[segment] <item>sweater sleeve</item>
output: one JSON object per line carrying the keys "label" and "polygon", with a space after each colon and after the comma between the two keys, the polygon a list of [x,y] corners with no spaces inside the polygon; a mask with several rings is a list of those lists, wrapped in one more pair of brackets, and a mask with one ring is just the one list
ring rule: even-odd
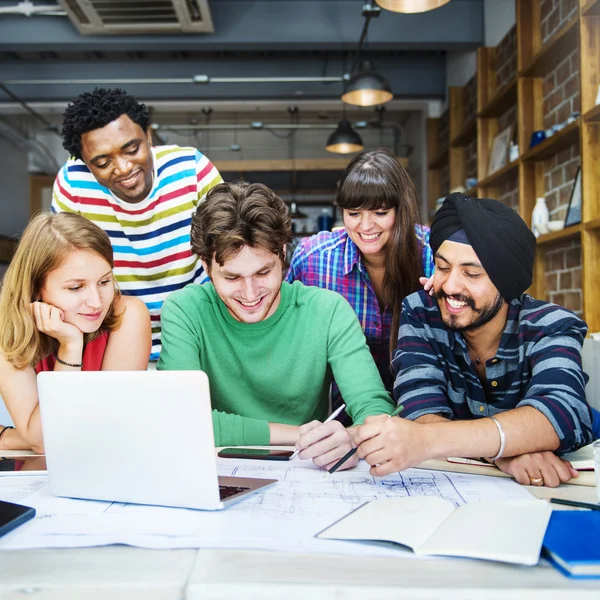
{"label": "sweater sleeve", "polygon": [[385,389],[382,381],[366,342],[364,334],[354,311],[345,299],[339,295],[332,316],[328,334],[328,359],[334,378],[347,405],[346,411],[355,424],[362,424],[367,416],[385,413],[390,414],[394,408],[390,395]]}
{"label": "sweater sleeve", "polygon": [[[203,370],[201,334],[198,323],[201,317],[200,312],[186,305],[185,298],[180,298],[180,292],[173,292],[165,302],[161,314],[162,328],[161,338],[162,348],[159,361],[157,365],[157,370]],[[215,442],[215,446],[232,445],[267,445],[271,442],[268,421],[212,410],[212,416]],[[185,294],[185,289],[180,291]]]}

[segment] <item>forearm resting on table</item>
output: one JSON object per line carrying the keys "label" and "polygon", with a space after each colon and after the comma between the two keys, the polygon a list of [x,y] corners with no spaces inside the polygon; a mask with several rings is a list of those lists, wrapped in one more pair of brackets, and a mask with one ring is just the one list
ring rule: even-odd
{"label": "forearm resting on table", "polygon": [[[30,446],[21,436],[16,429],[6,429],[2,435],[0,439],[0,451],[5,450],[29,450]],[[4,426],[0,426],[0,431],[1,431]]]}
{"label": "forearm resting on table", "polygon": [[294,446],[299,438],[299,427],[297,426],[277,423],[269,423],[270,445]]}
{"label": "forearm resting on table", "polygon": [[[464,421],[432,422],[426,423],[431,451],[431,457],[463,456],[468,457],[494,457],[498,454],[501,444],[500,435],[496,424],[489,418]],[[554,452],[559,446],[559,439],[549,420],[537,409],[528,406],[514,409],[495,415],[505,434],[504,457],[516,456],[527,453],[550,450]]]}

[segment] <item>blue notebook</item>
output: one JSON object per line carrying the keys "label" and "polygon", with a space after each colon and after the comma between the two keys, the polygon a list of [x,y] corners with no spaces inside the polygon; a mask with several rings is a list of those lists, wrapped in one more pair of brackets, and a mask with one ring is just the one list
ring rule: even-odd
{"label": "blue notebook", "polygon": [[570,577],[577,578],[600,578],[600,511],[592,510],[553,510],[551,518],[543,542],[543,547],[546,555],[561,572]]}

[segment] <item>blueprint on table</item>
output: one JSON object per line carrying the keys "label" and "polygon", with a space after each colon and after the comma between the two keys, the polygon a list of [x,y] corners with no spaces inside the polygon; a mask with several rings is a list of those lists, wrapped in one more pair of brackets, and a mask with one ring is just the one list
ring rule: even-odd
{"label": "blueprint on table", "polygon": [[290,463],[227,459],[218,459],[219,474],[278,479],[277,483],[222,510],[213,512],[61,498],[51,496],[46,476],[21,476],[0,478],[0,498],[36,507],[36,518],[0,539],[0,549],[95,546],[119,543],[149,548],[226,548],[397,556],[397,549],[347,542],[314,539],[314,535],[365,502],[386,497],[429,495],[441,496],[457,505],[492,500],[533,499],[527,491],[510,479],[412,469],[380,478],[369,475],[367,463],[362,462],[354,469],[331,474],[315,467],[308,461],[295,460]]}

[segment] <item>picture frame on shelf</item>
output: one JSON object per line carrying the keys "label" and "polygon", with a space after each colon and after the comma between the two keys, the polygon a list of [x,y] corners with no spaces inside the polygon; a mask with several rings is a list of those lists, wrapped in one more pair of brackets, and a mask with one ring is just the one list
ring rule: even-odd
{"label": "picture frame on shelf", "polygon": [[571,191],[571,193],[564,223],[564,228],[577,224],[581,222],[582,189],[581,182],[581,167],[578,167]]}
{"label": "picture frame on shelf", "polygon": [[492,174],[507,165],[509,148],[512,137],[513,126],[509,124],[509,126],[497,133],[494,138],[489,157],[487,176]]}

